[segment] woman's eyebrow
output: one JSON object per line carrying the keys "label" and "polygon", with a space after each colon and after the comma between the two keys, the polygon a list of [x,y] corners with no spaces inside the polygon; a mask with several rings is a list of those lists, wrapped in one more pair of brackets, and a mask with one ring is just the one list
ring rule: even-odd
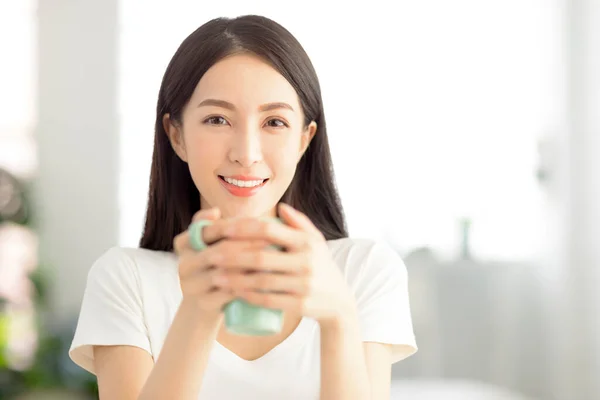
{"label": "woman's eyebrow", "polygon": [[287,103],[281,102],[273,102],[275,103],[271,103],[265,104],[259,107],[259,111],[263,112],[281,108],[288,109],[292,111],[294,111],[293,107]]}
{"label": "woman's eyebrow", "polygon": [[[213,99],[208,98],[202,101],[197,107],[210,106],[214,106],[223,108],[235,111],[236,107],[231,103],[225,100]],[[260,112],[264,112],[282,108],[287,109],[294,111],[293,107],[287,103],[283,102],[275,102],[271,103],[268,103],[260,106],[259,109]]]}
{"label": "woman's eyebrow", "polygon": [[214,106],[224,108],[231,110],[235,110],[235,106],[231,103],[223,100],[213,99],[208,98],[202,101],[198,106],[198,107],[209,106]]}

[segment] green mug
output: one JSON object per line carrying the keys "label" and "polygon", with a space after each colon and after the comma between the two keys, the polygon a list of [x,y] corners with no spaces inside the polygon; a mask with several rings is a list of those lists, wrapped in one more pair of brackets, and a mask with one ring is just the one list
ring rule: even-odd
{"label": "green mug", "polygon": [[[228,331],[237,335],[258,336],[264,336],[273,335],[278,333],[282,330],[284,316],[282,310],[272,309],[251,304],[240,298],[238,298],[226,304],[223,309],[225,326]],[[201,235],[201,231],[203,227],[210,224],[210,221],[203,220],[193,224],[190,228],[190,241],[193,248],[199,251],[203,250],[206,246],[202,240]],[[272,221],[282,223],[279,218],[272,217],[270,218],[263,218],[263,220]],[[281,250],[280,246],[272,245],[268,247],[278,250]]]}
{"label": "green mug", "polygon": [[[281,331],[283,323],[283,314],[282,310],[267,308],[251,304],[242,299],[237,298],[224,306],[225,325],[228,331],[237,335],[260,336],[274,335]],[[265,220],[270,220],[276,222],[283,223],[279,218],[262,218]],[[279,246],[272,245],[268,247],[278,250],[282,250]]]}

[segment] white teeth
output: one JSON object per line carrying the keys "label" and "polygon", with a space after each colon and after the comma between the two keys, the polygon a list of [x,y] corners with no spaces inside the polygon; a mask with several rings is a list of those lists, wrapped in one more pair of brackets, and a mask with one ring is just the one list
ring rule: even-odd
{"label": "white teeth", "polygon": [[259,185],[263,183],[265,181],[263,180],[257,180],[245,181],[233,179],[225,177],[224,176],[224,180],[229,183],[236,186],[241,187],[254,187]]}

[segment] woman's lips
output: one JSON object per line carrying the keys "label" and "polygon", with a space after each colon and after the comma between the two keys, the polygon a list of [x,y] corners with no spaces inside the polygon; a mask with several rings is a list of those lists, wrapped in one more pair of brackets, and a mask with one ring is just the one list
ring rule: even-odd
{"label": "woman's lips", "polygon": [[[250,197],[258,193],[265,185],[269,179],[264,179],[253,177],[242,177],[238,176],[228,177],[227,178],[230,182],[226,181],[225,177],[219,175],[219,180],[222,186],[230,193],[235,196],[240,197]],[[256,184],[256,183],[262,179],[262,183]],[[242,185],[253,185],[251,186],[240,186]]]}

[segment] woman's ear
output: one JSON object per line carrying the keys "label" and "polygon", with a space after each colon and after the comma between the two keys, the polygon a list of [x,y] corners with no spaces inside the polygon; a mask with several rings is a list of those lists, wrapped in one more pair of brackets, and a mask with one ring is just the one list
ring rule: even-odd
{"label": "woman's ear", "polygon": [[184,140],[182,131],[178,125],[174,124],[170,117],[169,113],[163,116],[163,126],[166,133],[168,137],[172,147],[175,152],[182,161],[187,162],[187,154]]}
{"label": "woman's ear", "polygon": [[302,158],[310,143],[317,131],[317,125],[315,121],[312,121],[306,128],[303,132],[301,138],[301,143],[300,150],[298,158],[298,162]]}

